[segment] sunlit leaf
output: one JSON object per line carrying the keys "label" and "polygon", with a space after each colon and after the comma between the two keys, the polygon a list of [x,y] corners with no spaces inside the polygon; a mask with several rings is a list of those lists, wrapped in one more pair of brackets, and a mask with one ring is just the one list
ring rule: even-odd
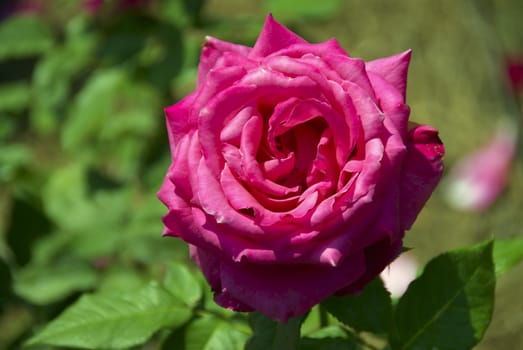
{"label": "sunlit leaf", "polygon": [[31,106],[31,121],[33,129],[37,132],[46,134],[54,130],[64,119],[64,111],[71,98],[73,79],[79,75],[81,71],[85,69],[92,60],[92,52],[94,45],[94,37],[85,33],[85,23],[79,18],[75,18],[68,23],[66,41],[61,45],[46,53],[36,64],[32,80],[32,86],[34,90],[33,99]]}
{"label": "sunlit leaf", "polygon": [[347,335],[347,332],[337,326],[330,326],[318,330],[301,339],[299,350],[363,350],[364,348],[355,340]]}
{"label": "sunlit leaf", "polygon": [[124,293],[130,290],[139,290],[148,284],[148,282],[142,274],[135,270],[123,267],[116,264],[109,258],[95,260],[95,264],[102,268],[106,268],[105,269],[97,289],[97,293],[106,293],[111,294],[120,293]]}
{"label": "sunlit leaf", "polygon": [[27,107],[30,97],[30,88],[28,84],[24,82],[14,82],[16,83],[4,84],[0,85],[0,111],[19,111]]}
{"label": "sunlit leaf", "polygon": [[470,349],[482,338],[491,319],[494,303],[495,277],[492,256],[493,241],[484,243],[443,254],[430,261],[419,278],[412,282],[406,292],[399,301],[395,313],[393,349],[428,349],[453,350]]}
{"label": "sunlit leaf", "polygon": [[16,178],[21,169],[29,165],[31,160],[31,151],[26,145],[12,143],[8,145],[0,145],[1,149],[0,156],[0,182],[5,182],[13,180]]}
{"label": "sunlit leaf", "polygon": [[493,252],[493,256],[495,268],[496,277],[500,276],[509,270],[517,264],[523,259],[523,237],[516,237],[516,238],[500,240],[495,240]]}
{"label": "sunlit leaf", "polygon": [[146,148],[148,138],[152,136],[156,127],[163,121],[158,94],[149,85],[132,81],[126,70],[115,69],[100,71],[93,74],[87,83],[79,93],[74,101],[62,134],[62,143],[65,149],[74,154],[96,159],[100,163],[105,164],[108,169],[120,178],[127,179],[136,177],[138,165],[142,154]]}
{"label": "sunlit leaf", "polygon": [[198,281],[194,276],[195,274],[182,264],[178,263],[171,263],[167,265],[166,274],[164,280],[164,284],[167,290],[179,299],[189,306],[194,306],[198,303],[202,296],[202,290]]}
{"label": "sunlit leaf", "polygon": [[[73,163],[58,170],[53,173],[43,191],[45,209],[49,216],[62,228],[74,233],[84,232],[92,235],[96,232],[105,232],[116,227],[120,227],[125,222],[124,218],[130,206],[130,190],[115,190],[107,191],[101,190],[90,193],[87,167],[81,163]],[[89,235],[86,239],[93,239]]]}
{"label": "sunlit leaf", "polygon": [[239,322],[226,321],[210,316],[205,316],[190,323],[186,329],[185,340],[185,350],[242,350],[249,336],[249,329],[246,324],[241,327],[236,326]]}
{"label": "sunlit leaf", "polygon": [[97,275],[93,268],[85,263],[77,262],[64,262],[56,265],[46,266],[35,266],[31,265],[18,272],[15,277],[14,290],[16,294],[34,304],[43,305],[59,301],[70,295],[71,293],[86,290],[93,288],[97,280]]}
{"label": "sunlit leaf", "polygon": [[77,302],[67,309],[39,333],[28,341],[28,344],[43,344],[90,349],[122,349],[143,343],[155,332],[166,327],[175,328],[188,321],[191,316],[191,311],[185,307],[169,293],[153,282],[144,288],[117,294],[102,293],[104,294],[85,295]]}
{"label": "sunlit leaf", "polygon": [[44,52],[52,46],[53,42],[52,34],[49,27],[41,18],[33,16],[13,16],[1,22],[0,23],[0,60],[7,58],[29,56],[39,54]]}

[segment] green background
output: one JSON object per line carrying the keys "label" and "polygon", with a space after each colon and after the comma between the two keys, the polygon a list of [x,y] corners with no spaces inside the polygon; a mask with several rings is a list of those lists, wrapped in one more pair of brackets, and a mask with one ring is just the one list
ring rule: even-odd
{"label": "green background", "polygon": [[[205,35],[252,46],[269,10],[275,18],[313,43],[335,37],[351,55],[369,60],[413,49],[407,94],[412,120],[437,127],[446,146],[445,169],[450,169],[456,161],[489,140],[499,122],[505,118],[520,122],[521,110],[508,88],[504,65],[506,57],[523,57],[523,6],[521,1],[380,0],[356,1],[327,0],[317,1],[277,0],[261,1],[151,1],[143,7],[121,9],[112,1],[96,14],[83,14],[75,1],[49,1],[41,12],[3,18],[0,27],[0,348],[17,348],[27,337],[73,302],[84,291],[117,291],[145,285],[150,278],[164,278],[168,262],[187,262],[186,246],[174,239],[161,238],[163,207],[155,196],[170,161],[162,108],[175,102],[193,89],[198,55]],[[521,235],[523,199],[523,165],[519,151],[510,172],[509,184],[497,202],[484,213],[470,213],[454,210],[445,199],[445,182],[439,187],[407,236],[406,244],[422,264],[441,252],[489,238],[510,238]],[[521,297],[523,266],[519,265],[498,281],[493,321],[478,349],[523,349],[523,304]]]}

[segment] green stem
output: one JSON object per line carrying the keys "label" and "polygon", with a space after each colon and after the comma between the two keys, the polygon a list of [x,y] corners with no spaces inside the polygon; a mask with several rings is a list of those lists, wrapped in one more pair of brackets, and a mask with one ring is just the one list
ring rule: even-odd
{"label": "green stem", "polygon": [[344,327],[345,329],[355,341],[357,341],[360,345],[369,350],[379,350],[379,348],[369,343],[358,333],[351,328],[347,327]]}
{"label": "green stem", "polygon": [[285,323],[278,323],[274,337],[272,348],[272,350],[297,350],[299,345],[300,337],[300,332],[302,317],[295,317],[290,319]]}

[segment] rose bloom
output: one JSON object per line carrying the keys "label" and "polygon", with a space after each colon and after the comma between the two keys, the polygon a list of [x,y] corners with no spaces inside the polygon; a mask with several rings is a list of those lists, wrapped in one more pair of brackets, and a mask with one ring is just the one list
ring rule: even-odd
{"label": "rose bloom", "polygon": [[253,48],[229,43],[210,37],[206,38],[200,61],[196,91],[165,110],[172,157],[172,162],[158,195],[169,209],[163,219],[166,235],[180,238],[189,243],[192,258],[201,269],[214,292],[216,302],[223,307],[239,311],[257,311],[280,322],[303,313],[330,295],[358,292],[401,252],[404,231],[408,230],[441,177],[444,148],[434,128],[408,123],[409,108],[405,103],[406,77],[411,51],[369,62],[350,57],[334,39],[318,44],[310,44],[278,23],[269,16]]}

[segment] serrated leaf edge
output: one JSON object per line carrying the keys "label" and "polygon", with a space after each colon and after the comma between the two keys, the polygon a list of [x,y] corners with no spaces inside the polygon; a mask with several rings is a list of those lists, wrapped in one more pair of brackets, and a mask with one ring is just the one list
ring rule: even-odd
{"label": "serrated leaf edge", "polygon": [[[475,271],[471,274],[469,279],[464,283],[462,288],[459,289],[447,303],[445,303],[443,307],[421,328],[405,343],[404,342],[400,350],[408,350],[414,341],[435,322],[442,313],[448,309],[448,308],[463,291],[465,287],[473,278],[478,273],[480,264],[475,267]],[[492,239],[488,244],[490,245],[491,253],[492,255],[493,243]]]}

